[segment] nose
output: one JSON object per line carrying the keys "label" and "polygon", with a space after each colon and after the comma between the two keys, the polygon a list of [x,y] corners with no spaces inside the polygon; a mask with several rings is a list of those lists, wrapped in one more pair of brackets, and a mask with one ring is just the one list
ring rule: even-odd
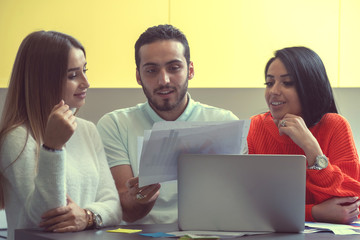
{"label": "nose", "polygon": [[158,78],[158,83],[161,85],[166,85],[170,82],[170,78],[168,73],[167,73],[166,69],[162,69],[159,73]]}
{"label": "nose", "polygon": [[280,95],[281,93],[281,87],[280,83],[276,81],[272,87],[271,86],[270,93],[276,95]]}
{"label": "nose", "polygon": [[85,89],[89,88],[90,85],[86,74],[84,72],[82,75],[80,86],[81,88]]}

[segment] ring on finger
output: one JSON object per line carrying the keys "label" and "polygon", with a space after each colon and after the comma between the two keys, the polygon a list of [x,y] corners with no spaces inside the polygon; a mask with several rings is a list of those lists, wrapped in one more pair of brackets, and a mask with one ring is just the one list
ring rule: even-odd
{"label": "ring on finger", "polygon": [[280,123],[281,128],[282,127],[286,127],[286,120],[281,120]]}
{"label": "ring on finger", "polygon": [[137,193],[136,195],[136,199],[139,200],[143,199],[146,197],[140,193]]}

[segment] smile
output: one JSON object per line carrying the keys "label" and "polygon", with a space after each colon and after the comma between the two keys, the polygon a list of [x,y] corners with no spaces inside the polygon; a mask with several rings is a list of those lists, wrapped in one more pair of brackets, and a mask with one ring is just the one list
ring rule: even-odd
{"label": "smile", "polygon": [[285,103],[286,102],[271,102],[271,105],[278,106]]}
{"label": "smile", "polygon": [[83,98],[86,96],[86,92],[81,92],[83,93],[74,94],[74,96],[80,97]]}
{"label": "smile", "polygon": [[169,94],[173,92],[173,90],[159,90],[161,91],[157,91],[157,94],[161,95],[165,95]]}

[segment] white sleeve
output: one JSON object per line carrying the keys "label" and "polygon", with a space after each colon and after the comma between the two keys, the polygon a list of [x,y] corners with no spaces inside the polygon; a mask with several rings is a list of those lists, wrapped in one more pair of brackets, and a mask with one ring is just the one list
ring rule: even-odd
{"label": "white sleeve", "polygon": [[18,209],[23,209],[20,213],[19,217],[20,221],[18,227],[24,226],[28,227],[30,226],[37,227],[41,220],[41,216],[44,212],[53,208],[66,205],[65,172],[64,164],[65,154],[65,150],[56,152],[50,152],[45,150],[40,147],[40,151],[37,155],[36,147],[36,143],[32,137],[27,135],[27,130],[23,127],[18,127],[7,135],[1,147],[1,169],[7,184],[9,183],[12,195],[21,205]]}
{"label": "white sleeve", "polygon": [[97,187],[96,200],[92,203],[84,207],[100,215],[102,219],[104,226],[111,226],[120,224],[122,217],[122,213],[120,204],[119,195],[115,186],[115,183],[110,170],[106,157],[103,145],[99,134],[95,126],[96,125],[91,124],[90,134],[92,134],[91,138],[93,142],[95,151],[96,151],[98,164],[99,167],[98,172],[99,172],[98,176],[100,176],[99,183]]}

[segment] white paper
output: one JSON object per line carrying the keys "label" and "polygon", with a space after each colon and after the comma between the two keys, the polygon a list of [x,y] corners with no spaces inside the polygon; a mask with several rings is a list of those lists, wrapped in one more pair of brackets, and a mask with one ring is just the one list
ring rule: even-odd
{"label": "white paper", "polygon": [[7,229],[7,224],[5,212],[4,210],[0,210],[0,229]]}
{"label": "white paper", "polygon": [[308,229],[305,229],[304,233],[309,233],[325,231],[330,231],[334,233],[336,235],[349,235],[360,234],[360,229],[359,227],[343,224],[336,224],[317,222],[306,222],[305,225]]}
{"label": "white paper", "polygon": [[144,138],[139,167],[139,186],[143,186],[177,179],[177,159],[180,154],[185,153],[208,154],[242,154],[247,146],[246,140],[250,124],[250,120],[235,120],[237,121],[217,122],[186,122],[166,121],[154,123],[149,139]]}
{"label": "white paper", "polygon": [[237,232],[217,231],[177,231],[175,232],[170,232],[166,233],[169,234],[173,235],[177,237],[186,236],[204,236],[219,237],[223,238],[230,237],[239,237],[249,235],[253,235],[268,234],[272,232]]}

